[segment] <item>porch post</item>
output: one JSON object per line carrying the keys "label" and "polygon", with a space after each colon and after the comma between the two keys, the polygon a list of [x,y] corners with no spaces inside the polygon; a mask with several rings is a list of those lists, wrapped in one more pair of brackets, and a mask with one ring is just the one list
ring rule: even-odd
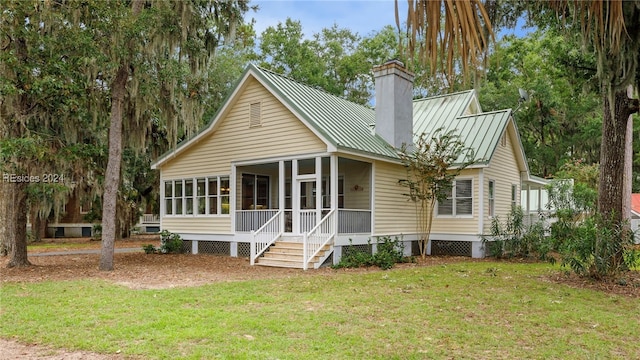
{"label": "porch post", "polygon": [[[330,157],[330,192],[331,200],[330,198],[331,210],[336,209],[336,213],[338,208],[338,159],[337,155],[333,154]],[[335,218],[338,220],[334,222],[335,229],[331,229],[337,234],[338,222],[340,218],[338,213]]]}
{"label": "porch post", "polygon": [[[236,169],[236,165],[232,163],[231,170],[231,175],[229,181],[230,181],[229,186],[231,190],[229,192],[229,213],[231,217],[231,229],[232,233],[236,234],[236,197],[238,189],[236,175],[237,177]],[[218,184],[219,188],[222,185]]]}
{"label": "porch post", "polygon": [[[278,195],[278,207],[279,211],[285,211],[285,165],[283,160],[279,160],[279,172]],[[285,216],[280,216],[280,230],[284,232],[285,226]]]}
{"label": "porch post", "polygon": [[315,206],[316,210],[316,224],[319,224],[322,218],[322,161],[322,157],[318,156],[315,159],[315,178],[316,198],[316,202]]}
{"label": "porch post", "polygon": [[299,234],[300,230],[300,215],[299,217],[300,209],[300,202],[299,198],[300,186],[298,182],[298,160],[293,158],[292,163],[292,177],[291,181],[292,185],[292,232],[295,234]]}

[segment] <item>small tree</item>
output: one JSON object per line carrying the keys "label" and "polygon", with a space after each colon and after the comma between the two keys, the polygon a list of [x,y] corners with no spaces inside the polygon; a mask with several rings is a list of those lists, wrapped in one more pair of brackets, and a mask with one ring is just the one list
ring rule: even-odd
{"label": "small tree", "polygon": [[414,147],[409,147],[405,144],[397,151],[402,163],[405,167],[407,172],[407,178],[399,180],[399,184],[409,189],[408,193],[402,194],[415,204],[417,229],[419,236],[418,241],[421,257],[425,257],[431,229],[435,204],[437,200],[444,201],[451,192],[453,181],[460,172],[474,162],[473,150],[465,147],[457,134],[452,130],[445,133],[443,129],[439,128],[430,135],[426,133],[422,133]]}

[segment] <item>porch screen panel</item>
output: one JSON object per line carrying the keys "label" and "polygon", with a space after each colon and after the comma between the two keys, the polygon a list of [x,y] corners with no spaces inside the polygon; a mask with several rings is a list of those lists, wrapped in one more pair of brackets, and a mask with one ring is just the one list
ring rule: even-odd
{"label": "porch screen panel", "polygon": [[269,184],[269,177],[267,176],[250,174],[242,174],[242,210],[257,210],[270,208],[269,203],[269,193],[270,189]]}
{"label": "porch screen panel", "polygon": [[[331,201],[331,192],[330,179],[327,177],[323,177],[322,182],[322,187],[323,191],[322,194],[323,204],[323,208],[328,209],[332,208]],[[341,175],[338,180],[338,208],[344,208],[344,179]]]}
{"label": "porch screen panel", "polygon": [[224,214],[229,214],[229,206],[230,182],[229,177],[220,177],[220,191],[221,213]]}

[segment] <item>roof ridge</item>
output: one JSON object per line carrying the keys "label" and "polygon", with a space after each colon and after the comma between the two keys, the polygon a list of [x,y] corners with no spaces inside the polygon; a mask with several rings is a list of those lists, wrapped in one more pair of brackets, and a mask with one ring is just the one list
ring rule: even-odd
{"label": "roof ridge", "polygon": [[371,109],[366,106],[352,101],[337,95],[333,94],[318,86],[316,87],[312,86],[301,81],[295,79],[291,77],[260,66],[252,63],[249,64],[253,66],[257,69],[261,71],[267,72],[273,75],[296,83],[300,85],[319,92],[349,103],[368,109]]}
{"label": "roof ridge", "polygon": [[414,102],[429,100],[434,99],[442,97],[448,97],[461,94],[474,92],[476,90],[474,89],[468,89],[470,90],[466,90],[458,91],[453,93],[436,95],[433,96],[429,96],[417,99],[413,99],[413,103]]}
{"label": "roof ridge", "polygon": [[507,109],[496,110],[478,113],[474,114],[462,115],[458,116],[458,118],[464,118],[481,116],[493,114],[498,113],[511,112],[512,110],[511,108],[507,108]]}

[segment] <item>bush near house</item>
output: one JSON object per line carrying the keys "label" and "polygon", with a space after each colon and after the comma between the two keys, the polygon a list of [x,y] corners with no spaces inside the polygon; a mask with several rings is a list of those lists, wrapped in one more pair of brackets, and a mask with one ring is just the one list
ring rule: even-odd
{"label": "bush near house", "polygon": [[356,250],[352,244],[348,247],[338,264],[333,266],[333,268],[353,268],[360,267],[377,266],[384,270],[390,269],[397,263],[410,262],[412,258],[405,258],[403,254],[404,252],[404,245],[396,236],[393,240],[389,236],[377,238],[377,251],[373,254]]}
{"label": "bush near house", "polygon": [[164,229],[160,234],[160,247],[156,248],[153,245],[149,244],[142,246],[142,248],[146,254],[163,253],[161,254],[174,253],[183,253],[183,242],[179,234],[172,233]]}

